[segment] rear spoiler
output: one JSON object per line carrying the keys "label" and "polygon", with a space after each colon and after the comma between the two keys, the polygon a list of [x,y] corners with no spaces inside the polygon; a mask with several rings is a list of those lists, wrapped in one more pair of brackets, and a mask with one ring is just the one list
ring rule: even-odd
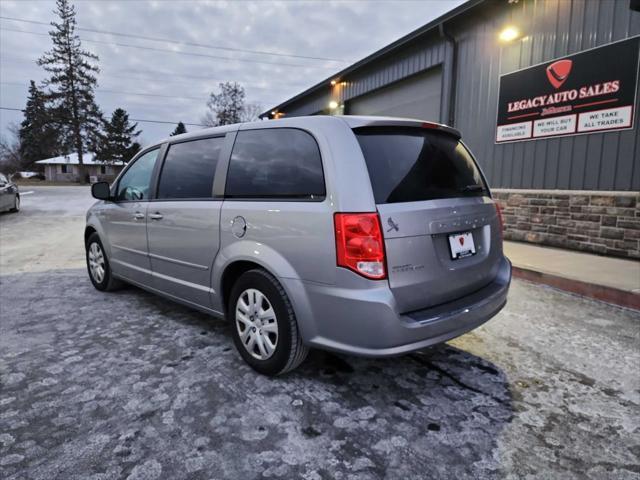
{"label": "rear spoiler", "polygon": [[420,120],[388,117],[380,117],[350,116],[340,116],[352,129],[364,127],[388,127],[392,126],[399,127],[405,127],[422,128],[442,131],[451,135],[459,140],[462,134],[456,129],[440,123]]}

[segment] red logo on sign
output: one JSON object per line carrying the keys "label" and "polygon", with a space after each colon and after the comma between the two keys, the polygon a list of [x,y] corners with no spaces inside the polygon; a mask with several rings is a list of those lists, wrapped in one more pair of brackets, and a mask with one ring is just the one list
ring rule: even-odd
{"label": "red logo on sign", "polygon": [[567,59],[563,60],[560,60],[553,63],[547,67],[546,71],[549,82],[557,89],[565,82],[568,77],[572,67],[572,61]]}
{"label": "red logo on sign", "polygon": [[459,237],[459,242],[461,246],[464,245],[464,237]]}

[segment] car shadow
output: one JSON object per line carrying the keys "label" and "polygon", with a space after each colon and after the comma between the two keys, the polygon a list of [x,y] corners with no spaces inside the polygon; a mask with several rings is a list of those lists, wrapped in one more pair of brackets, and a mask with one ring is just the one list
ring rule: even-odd
{"label": "car shadow", "polygon": [[[238,372],[240,384],[261,385],[258,396],[286,394],[291,396],[290,408],[302,410],[299,428],[303,439],[309,440],[326,435],[339,437],[348,451],[359,452],[370,461],[360,460],[372,468],[375,476],[397,478],[413,478],[427,465],[433,469],[428,478],[489,478],[498,474],[500,466],[496,452],[501,433],[515,415],[509,378],[500,367],[473,353],[449,344],[443,344],[401,356],[381,359],[361,358],[312,349],[306,361],[292,372],[275,378],[263,377],[248,368],[234,349],[230,323],[151,296],[148,301],[168,315],[182,308],[187,315],[171,319],[191,327],[202,335],[205,331],[229,344],[223,351],[231,353],[233,371]],[[281,418],[289,419],[284,412]]]}

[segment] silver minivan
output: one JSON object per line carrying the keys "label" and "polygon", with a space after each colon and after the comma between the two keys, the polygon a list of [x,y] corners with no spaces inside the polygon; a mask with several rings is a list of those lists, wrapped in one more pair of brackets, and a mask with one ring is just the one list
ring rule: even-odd
{"label": "silver minivan", "polygon": [[440,124],[407,119],[351,116],[313,116],[217,127],[172,137],[142,151],[131,160],[111,187],[106,182],[92,185],[93,196],[100,200],[88,210],[85,237],[87,265],[91,281],[98,290],[112,290],[125,281],[232,322],[233,339],[242,358],[257,371],[271,376],[292,370],[304,360],[310,347],[363,356],[380,357],[403,354],[457,337],[489,320],[505,306],[512,268],[502,251],[502,216],[474,159],[456,130]]}

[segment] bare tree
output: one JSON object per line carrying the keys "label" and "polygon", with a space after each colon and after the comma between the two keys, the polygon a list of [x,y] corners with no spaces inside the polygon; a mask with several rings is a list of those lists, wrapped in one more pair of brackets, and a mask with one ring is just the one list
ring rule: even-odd
{"label": "bare tree", "polygon": [[257,119],[261,109],[260,105],[253,103],[245,104],[245,89],[237,82],[227,82],[219,84],[219,93],[211,93],[207,103],[207,111],[201,121],[208,126],[217,126],[243,122],[252,121]]}
{"label": "bare tree", "polygon": [[244,105],[243,111],[241,117],[241,122],[248,122],[257,121],[262,110],[262,105],[258,103],[253,102]]}

